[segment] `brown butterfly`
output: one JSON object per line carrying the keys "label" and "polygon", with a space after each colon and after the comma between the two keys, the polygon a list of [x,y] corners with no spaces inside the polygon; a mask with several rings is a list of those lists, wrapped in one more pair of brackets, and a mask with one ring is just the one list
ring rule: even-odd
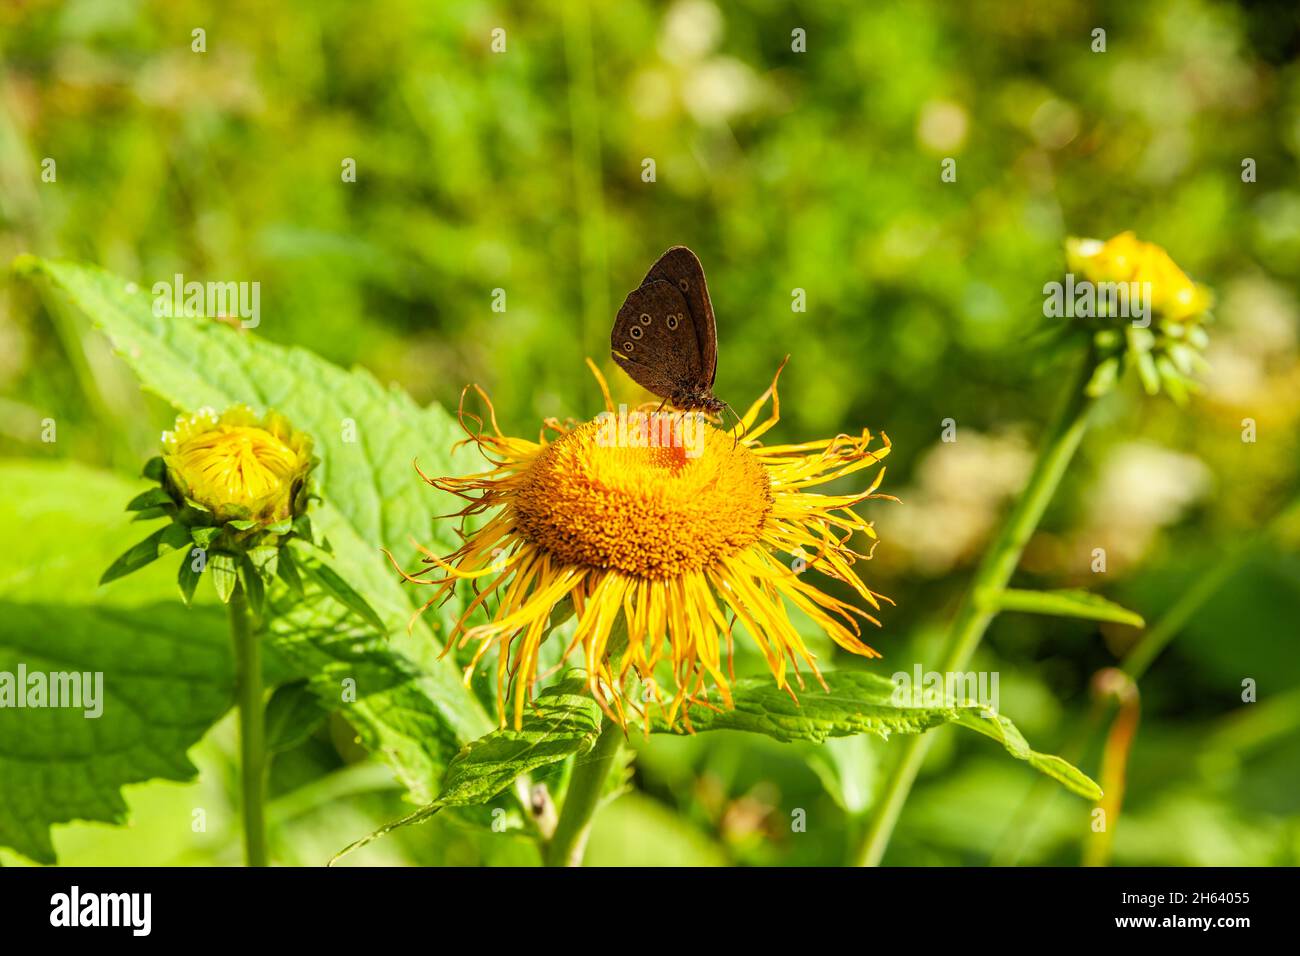
{"label": "brown butterfly", "polygon": [[628,294],[615,319],[611,335],[612,358],[638,383],[680,410],[718,413],[728,405],[712,395],[717,363],[717,341],[716,324],[701,263],[696,255],[686,246],[675,246],[663,254],[649,270],[639,287]]}

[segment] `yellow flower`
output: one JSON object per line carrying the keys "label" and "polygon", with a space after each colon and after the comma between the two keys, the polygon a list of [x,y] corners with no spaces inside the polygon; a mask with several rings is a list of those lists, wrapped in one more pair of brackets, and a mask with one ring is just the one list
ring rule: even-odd
{"label": "yellow flower", "polygon": [[1200,315],[1212,306],[1212,296],[1209,290],[1190,279],[1163,248],[1155,244],[1139,240],[1132,231],[1126,231],[1106,241],[1073,238],[1067,241],[1067,259],[1070,271],[1081,275],[1093,282],[1127,282],[1150,283],[1151,307],[1154,313],[1166,320],[1177,321]]}
{"label": "yellow flower", "polygon": [[[619,419],[599,372],[608,412],[586,423],[547,422],[537,442],[503,435],[492,416],[492,433],[470,433],[493,468],[475,475],[425,480],[470,502],[460,514],[491,516],[446,559],[423,549],[426,577],[404,576],[437,589],[425,610],[466,579],[481,586],[448,640],[448,647],[478,643],[466,680],[490,649],[497,648],[498,701],[503,724],[513,681],[513,718],[517,727],[538,676],[540,651],[556,608],[569,600],[577,620],[563,657],[580,648],[591,692],[611,716],[625,724],[626,682],[633,673],[658,701],[656,674],[675,687],[665,713],[669,724],[713,685],[731,706],[733,623],[739,622],[761,651],[778,685],[788,689],[788,669],[802,687],[801,663],[820,679],[813,656],[790,618],[789,605],[808,616],[840,647],[865,657],[879,656],[861,640],[857,617],[879,624],[865,609],[817,589],[808,570],[842,581],[874,609],[883,598],[860,580],[849,540],[856,532],[874,540],[873,527],[852,509],[876,494],[885,469],[857,493],[819,494],[812,489],[874,466],[890,452],[888,438],[874,451],[870,432],[792,445],[763,446],[759,440],[780,418],[775,381],[729,432],[687,412],[653,413],[647,405]],[[487,623],[468,623],[495,596],[496,608]],[[756,427],[758,415],[770,397],[772,413]]]}
{"label": "yellow flower", "polygon": [[[1139,240],[1132,232],[1124,232],[1108,240],[1069,238],[1066,243],[1068,270],[1091,283],[1136,284],[1142,307],[1138,317],[1106,314],[1088,315],[1078,324],[1090,332],[1099,362],[1086,390],[1095,397],[1114,388],[1124,366],[1135,368],[1145,390],[1153,396],[1163,390],[1181,404],[1198,387],[1194,377],[1208,367],[1202,355],[1209,341],[1205,327],[1214,298],[1209,289],[1192,281],[1161,246]],[[1095,300],[1103,300],[1099,289]]]}
{"label": "yellow flower", "polygon": [[246,406],[235,405],[219,416],[208,407],[189,417],[179,416],[173,431],[163,432],[164,460],[170,481],[184,497],[210,511],[218,523],[239,520],[268,524],[292,518],[304,488],[306,476],[313,464],[310,439],[294,430],[283,416],[273,412],[261,420]]}

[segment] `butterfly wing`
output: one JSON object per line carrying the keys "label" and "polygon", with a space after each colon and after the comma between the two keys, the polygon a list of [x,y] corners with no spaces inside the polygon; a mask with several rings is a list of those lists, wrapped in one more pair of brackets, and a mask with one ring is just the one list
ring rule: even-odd
{"label": "butterfly wing", "polygon": [[686,246],[674,246],[664,253],[651,268],[643,280],[642,286],[657,281],[666,281],[679,290],[688,306],[692,326],[697,340],[701,362],[702,383],[711,388],[715,380],[717,361],[717,340],[716,323],[702,266],[697,256]]}
{"label": "butterfly wing", "polygon": [[677,286],[666,280],[651,280],[629,293],[616,317],[611,334],[611,350],[614,359],[635,381],[663,399],[700,381],[703,369],[698,341],[695,335],[687,302]]}

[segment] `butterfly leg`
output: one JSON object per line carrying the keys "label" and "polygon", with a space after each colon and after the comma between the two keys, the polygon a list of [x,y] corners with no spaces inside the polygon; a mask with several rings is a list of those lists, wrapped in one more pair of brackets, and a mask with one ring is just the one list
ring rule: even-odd
{"label": "butterfly leg", "polygon": [[[737,423],[738,426],[742,423],[739,415],[735,411],[727,402],[723,401],[722,403],[725,408],[731,412]],[[738,444],[739,432],[733,433],[733,451]]]}

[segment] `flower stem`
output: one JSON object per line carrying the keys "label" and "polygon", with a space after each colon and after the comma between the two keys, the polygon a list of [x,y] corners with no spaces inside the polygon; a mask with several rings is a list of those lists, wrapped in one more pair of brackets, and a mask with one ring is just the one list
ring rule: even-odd
{"label": "flower stem", "polygon": [[[1087,394],[1086,387],[1096,369],[1096,354],[1090,349],[1041,445],[1029,480],[1004,522],[995,541],[986,552],[949,631],[941,670],[945,673],[965,669],[997,612],[989,599],[1005,589],[1029,541],[1081,441],[1096,399]],[[918,771],[931,744],[931,733],[909,736],[902,743],[900,756],[885,784],[874,815],[855,854],[854,863],[860,866],[878,866]]]}
{"label": "flower stem", "polygon": [[606,778],[616,759],[624,737],[623,727],[606,717],[600,734],[592,751],[575,761],[566,796],[553,836],[544,849],[544,861],[547,866],[580,866],[594,813],[600,801]]}
{"label": "flower stem", "polygon": [[237,584],[229,602],[230,626],[235,658],[235,676],[239,721],[243,828],[246,866],[267,867],[267,845],[265,819],[265,791],[266,759],[262,665],[259,639],[251,625],[248,603],[242,585]]}

